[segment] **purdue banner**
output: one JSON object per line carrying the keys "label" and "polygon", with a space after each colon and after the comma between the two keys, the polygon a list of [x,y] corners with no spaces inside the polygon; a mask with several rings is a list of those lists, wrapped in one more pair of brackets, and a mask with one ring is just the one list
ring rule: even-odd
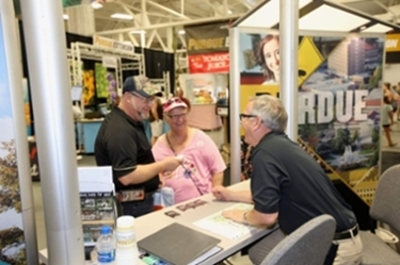
{"label": "purdue banner", "polygon": [[[298,81],[299,89],[298,134],[301,142],[309,147],[327,171],[340,178],[350,187],[367,203],[371,203],[379,177],[379,171],[378,164],[379,160],[380,116],[382,89],[379,85],[382,78],[382,68],[383,52],[385,43],[383,39],[373,38],[357,38],[353,37],[345,38],[300,36],[299,41],[299,76]],[[250,96],[264,94],[279,96],[280,68],[279,35],[241,34],[240,41],[242,54],[240,56],[241,84],[241,108],[243,109]]]}
{"label": "purdue banner", "polygon": [[189,67],[190,73],[227,73],[229,70],[229,44],[228,21],[210,24],[205,24],[197,26],[189,26],[185,27],[187,48]]}

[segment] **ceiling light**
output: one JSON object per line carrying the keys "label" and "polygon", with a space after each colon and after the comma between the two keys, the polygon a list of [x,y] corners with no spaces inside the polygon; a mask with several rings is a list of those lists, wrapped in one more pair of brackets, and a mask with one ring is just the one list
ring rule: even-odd
{"label": "ceiling light", "polygon": [[69,19],[69,15],[65,14],[63,14],[63,18],[64,20],[68,20]]}
{"label": "ceiling light", "polygon": [[185,34],[185,30],[180,30],[179,29],[178,34],[183,35]]}
{"label": "ceiling light", "polygon": [[128,14],[116,13],[115,13],[111,15],[111,18],[126,20],[133,20],[133,16]]}
{"label": "ceiling light", "polygon": [[104,6],[100,3],[96,1],[95,1],[91,3],[91,5],[93,9],[99,9],[103,7]]}
{"label": "ceiling light", "polygon": [[393,28],[379,23],[372,26],[367,29],[362,30],[363,33],[386,33],[393,30]]}
{"label": "ceiling light", "polygon": [[364,30],[368,27],[364,26],[363,26],[359,29],[362,30]]}
{"label": "ceiling light", "polygon": [[132,34],[143,34],[141,33],[146,34],[146,31],[144,30],[134,30],[129,32]]}
{"label": "ceiling light", "polygon": [[228,15],[229,14],[230,14],[234,13],[230,10],[227,10]]}

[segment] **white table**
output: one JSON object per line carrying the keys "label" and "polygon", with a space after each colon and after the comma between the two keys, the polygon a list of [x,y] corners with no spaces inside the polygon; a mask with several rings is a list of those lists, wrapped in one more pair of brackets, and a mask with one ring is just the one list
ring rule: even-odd
{"label": "white table", "polygon": [[[238,203],[235,202],[225,202],[217,201],[210,193],[197,198],[145,215],[140,217],[135,220],[135,229],[137,242],[142,239],[175,222],[201,232],[217,238],[221,240],[218,245],[223,250],[208,259],[203,264],[214,264],[227,258],[243,248],[268,234],[272,230],[266,229],[259,229],[253,230],[251,234],[246,235],[234,240],[227,238],[203,229],[193,224],[195,222],[203,218],[223,210]],[[208,203],[195,209],[187,210],[183,212],[176,208],[181,204],[185,204],[198,199],[204,200]],[[250,181],[245,181],[229,187],[229,189],[236,190],[242,190],[249,189]],[[41,261],[45,263],[47,262],[47,248],[39,252]],[[174,218],[169,217],[164,213],[172,210],[179,213],[181,215]]]}

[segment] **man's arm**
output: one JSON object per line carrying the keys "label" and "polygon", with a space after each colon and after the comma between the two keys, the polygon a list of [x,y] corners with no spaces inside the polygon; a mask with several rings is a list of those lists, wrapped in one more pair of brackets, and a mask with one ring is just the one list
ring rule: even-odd
{"label": "man's arm", "polygon": [[144,182],[156,176],[160,173],[167,171],[172,171],[176,169],[181,163],[181,159],[174,157],[168,157],[160,161],[145,165],[139,165],[131,172],[117,179],[125,186],[133,184],[139,184]]}
{"label": "man's arm", "polygon": [[233,201],[242,202],[246,203],[253,204],[253,202],[252,195],[250,190],[238,191],[233,191],[226,188],[222,186],[214,186],[212,192],[214,196],[215,196],[217,200],[228,201]]}
{"label": "man's arm", "polygon": [[254,226],[261,227],[270,227],[276,224],[278,217],[278,212],[276,213],[269,214],[265,214],[253,209],[253,210],[244,213],[243,215],[243,219],[244,223]]}
{"label": "man's arm", "polygon": [[265,214],[253,209],[253,210],[248,211],[238,210],[232,210],[224,211],[222,214],[223,216],[236,222],[258,227],[263,227],[267,228],[272,226],[276,224],[278,217],[278,212],[269,214]]}

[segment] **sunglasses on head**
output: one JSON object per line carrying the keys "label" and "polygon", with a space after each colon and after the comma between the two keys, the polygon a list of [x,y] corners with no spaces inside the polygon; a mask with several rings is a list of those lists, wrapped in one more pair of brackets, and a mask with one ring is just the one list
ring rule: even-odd
{"label": "sunglasses on head", "polygon": [[172,98],[174,99],[170,99],[162,105],[164,106],[162,107],[166,108],[172,104],[175,103],[185,103],[179,98]]}

